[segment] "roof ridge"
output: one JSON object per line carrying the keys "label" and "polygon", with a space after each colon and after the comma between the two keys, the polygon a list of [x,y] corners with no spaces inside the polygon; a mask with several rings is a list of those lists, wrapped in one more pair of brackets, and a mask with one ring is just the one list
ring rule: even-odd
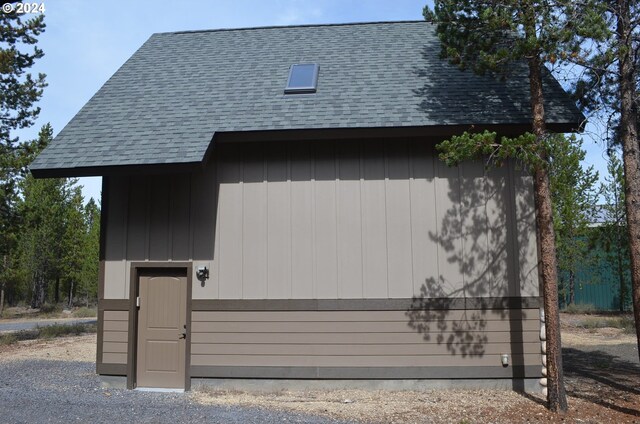
{"label": "roof ridge", "polygon": [[228,28],[193,30],[174,31],[154,33],[158,35],[173,34],[177,35],[182,34],[201,33],[216,32],[239,31],[244,31],[268,29],[297,28],[320,27],[351,26],[370,25],[391,24],[414,23],[431,23],[424,20],[400,20],[398,21],[377,21],[355,22],[338,23],[316,24],[277,25],[273,25],[252,27]]}

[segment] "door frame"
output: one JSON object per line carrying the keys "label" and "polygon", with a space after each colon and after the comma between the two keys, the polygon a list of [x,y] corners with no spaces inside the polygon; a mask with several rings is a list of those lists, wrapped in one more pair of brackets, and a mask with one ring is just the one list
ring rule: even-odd
{"label": "door frame", "polygon": [[163,270],[164,269],[170,269],[186,271],[187,286],[186,309],[186,328],[185,351],[185,391],[190,390],[191,386],[190,360],[191,352],[191,326],[192,304],[192,274],[193,266],[192,262],[179,262],[168,261],[164,262],[131,262],[130,267],[129,310],[129,318],[128,339],[126,376],[127,380],[127,389],[134,389],[136,385],[137,347],[138,325],[138,309],[136,305],[136,299],[139,294],[139,278],[141,269],[147,271],[153,269]]}

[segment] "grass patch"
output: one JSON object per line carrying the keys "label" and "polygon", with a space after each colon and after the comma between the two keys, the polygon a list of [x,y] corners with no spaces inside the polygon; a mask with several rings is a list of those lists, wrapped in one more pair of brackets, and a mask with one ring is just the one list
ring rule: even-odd
{"label": "grass patch", "polygon": [[72,312],[72,316],[78,318],[83,318],[96,317],[97,315],[97,308],[81,307]]}
{"label": "grass patch", "polygon": [[20,341],[42,339],[50,339],[58,337],[71,336],[76,336],[89,333],[94,333],[98,330],[96,324],[75,323],[77,324],[56,324],[48,326],[38,327],[31,330],[23,330],[11,333],[0,334],[0,345],[10,345]]}
{"label": "grass patch", "polygon": [[10,345],[15,343],[19,340],[14,333],[10,333],[6,334],[0,334],[0,346],[5,346]]}
{"label": "grass patch", "polygon": [[615,317],[589,317],[577,324],[577,327],[592,330],[603,328],[615,328],[623,330],[626,333],[635,333],[635,322],[632,315],[623,315]]}
{"label": "grass patch", "polygon": [[568,314],[593,314],[598,312],[597,308],[591,304],[570,304],[562,311]]}

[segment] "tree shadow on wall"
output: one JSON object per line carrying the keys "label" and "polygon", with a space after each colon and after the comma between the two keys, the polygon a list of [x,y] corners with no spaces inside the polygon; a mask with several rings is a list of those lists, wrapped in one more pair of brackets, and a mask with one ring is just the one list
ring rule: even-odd
{"label": "tree shadow on wall", "polygon": [[500,353],[509,353],[513,377],[524,377],[524,358],[525,350],[522,318],[538,318],[523,315],[521,296],[533,292],[531,284],[537,285],[537,269],[531,258],[531,249],[536,247],[531,190],[521,190],[523,175],[508,164],[494,170],[486,170],[482,161],[464,163],[454,169],[437,162],[436,167],[436,203],[437,229],[428,233],[429,240],[437,246],[437,266],[433,275],[428,276],[406,312],[409,327],[422,335],[425,342],[444,345],[450,355],[465,358],[482,358],[489,355],[495,357],[495,365],[501,367]]}

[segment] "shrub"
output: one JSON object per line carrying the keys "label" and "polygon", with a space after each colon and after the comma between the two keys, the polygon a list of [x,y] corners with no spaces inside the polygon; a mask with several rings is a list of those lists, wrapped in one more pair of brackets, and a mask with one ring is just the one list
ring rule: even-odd
{"label": "shrub", "polygon": [[4,346],[9,345],[16,343],[18,339],[14,333],[8,333],[6,334],[1,334],[0,337],[0,346]]}
{"label": "shrub", "polygon": [[53,316],[57,316],[61,314],[63,310],[63,309],[62,305],[54,304],[43,304],[40,309],[40,313],[43,315]]}
{"label": "shrub", "polygon": [[79,335],[86,333],[96,332],[96,324],[91,324],[78,323],[74,324],[56,324],[48,326],[42,327],[38,327],[37,329],[39,333],[39,338],[51,338],[60,337],[68,335]]}
{"label": "shrub", "polygon": [[97,311],[95,308],[81,307],[74,311],[72,314],[74,317],[81,318],[96,317],[97,315]]}
{"label": "shrub", "polygon": [[592,304],[571,304],[565,307],[564,312],[570,314],[592,314],[597,312],[596,307]]}

